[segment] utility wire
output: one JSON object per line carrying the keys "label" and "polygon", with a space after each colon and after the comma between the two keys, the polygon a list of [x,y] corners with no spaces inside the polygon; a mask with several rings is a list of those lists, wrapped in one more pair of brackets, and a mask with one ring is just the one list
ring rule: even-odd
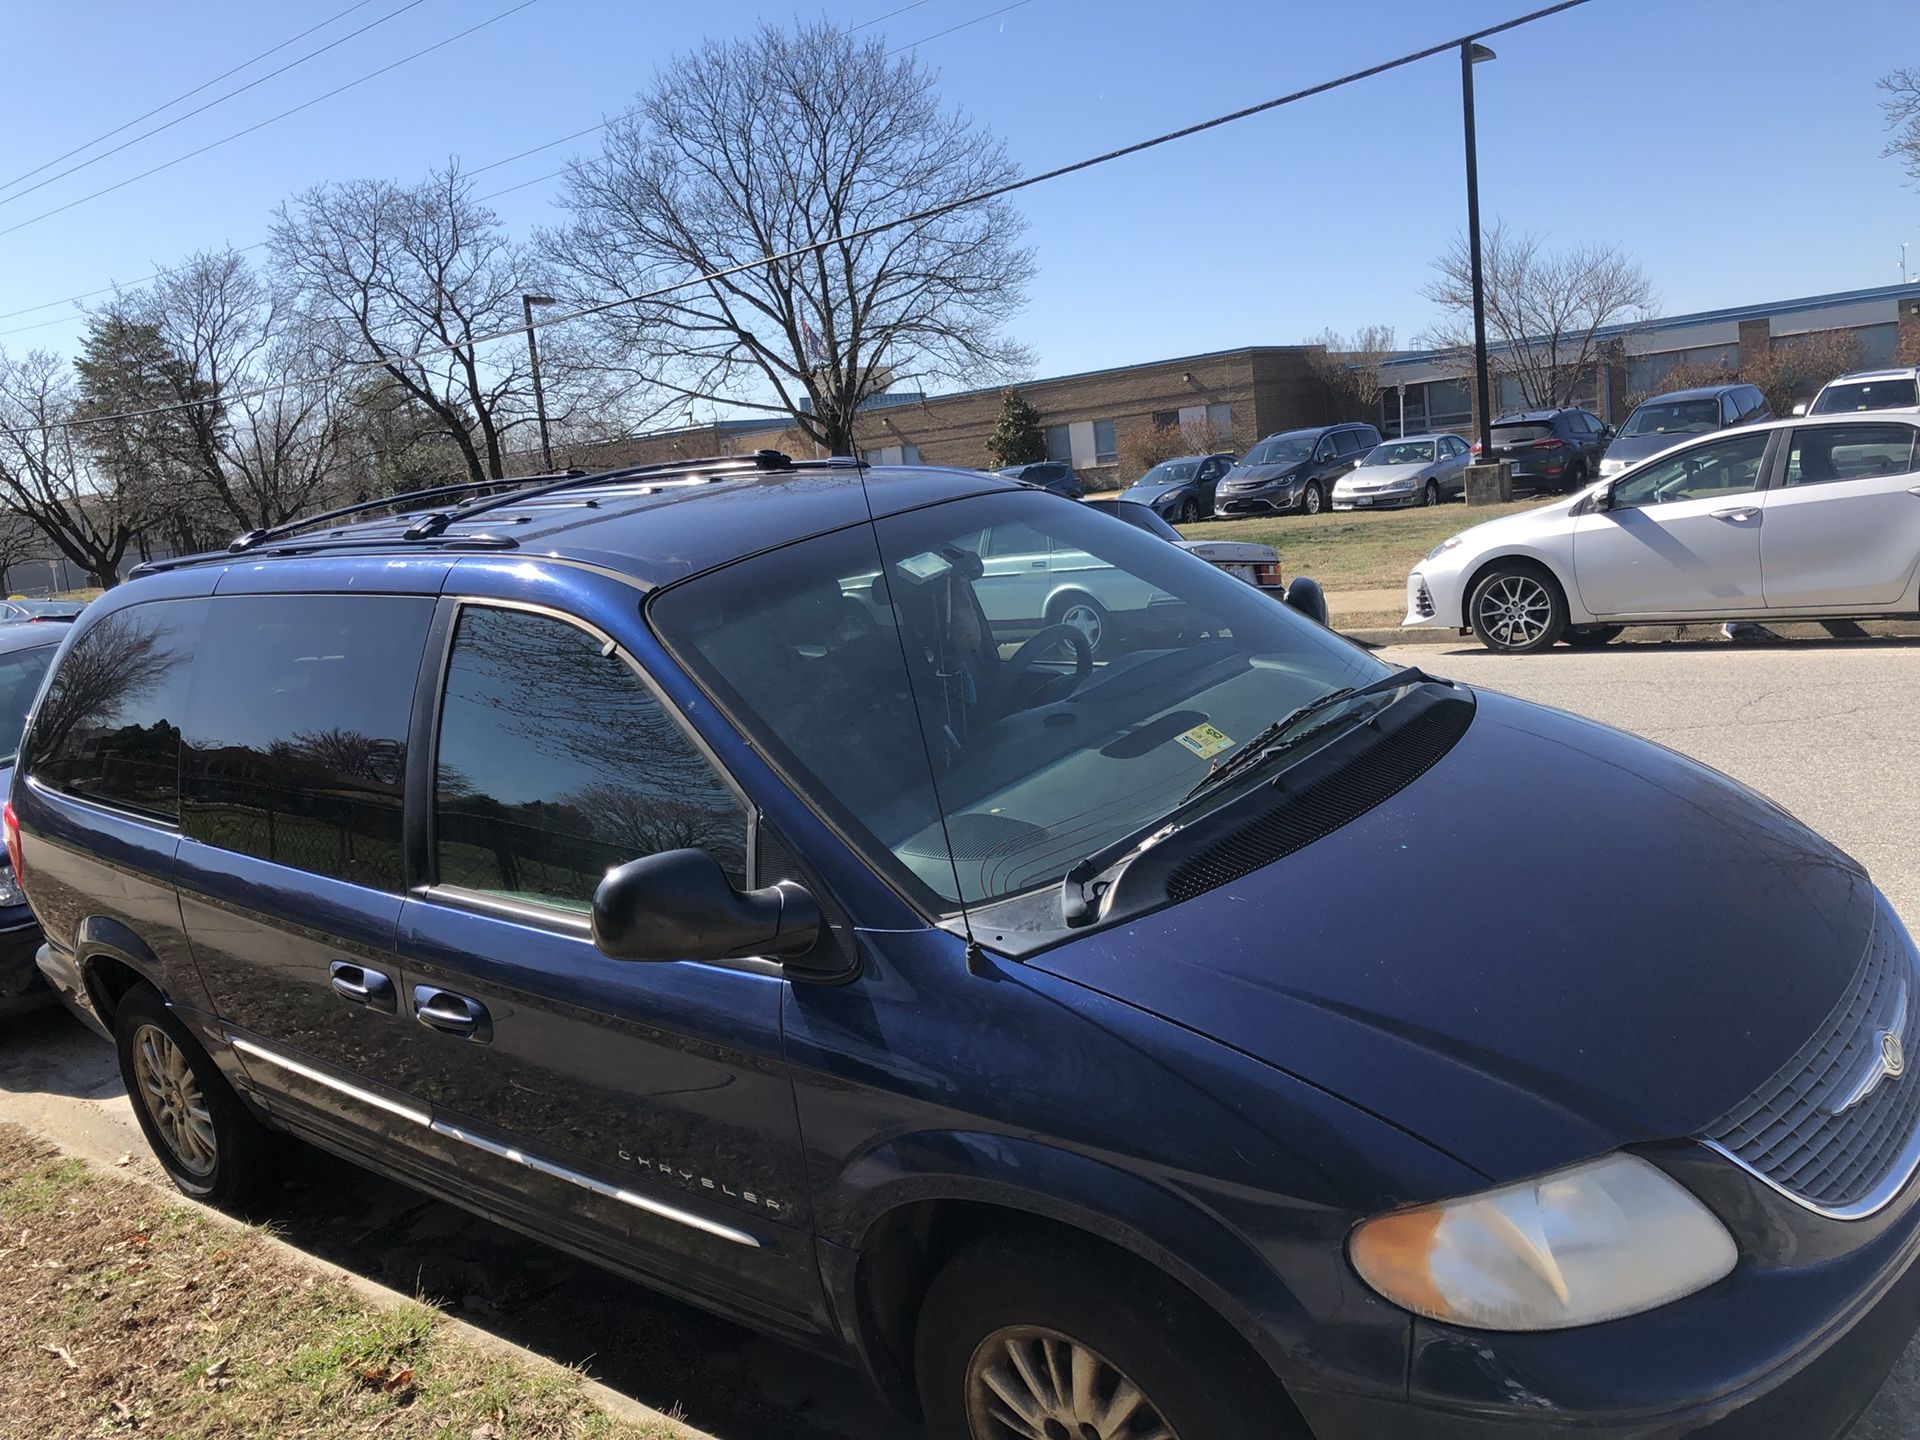
{"label": "utility wire", "polygon": [[407,0],[396,9],[218,97],[138,134],[112,147],[0,199],[0,205],[10,203],[88,167],[217,106],[357,37],[418,6],[425,0]]}
{"label": "utility wire", "polygon": [[912,2],[853,26],[851,30],[856,32],[926,5],[930,0],[912,0]]}
{"label": "utility wire", "polygon": [[175,97],[61,154],[22,174],[0,184],[0,190],[6,189],[107,139],[193,96],[362,8],[373,0],[357,0],[352,4],[324,20]]}
{"label": "utility wire", "polygon": [[886,55],[891,56],[943,37],[1032,3],[1032,0],[1014,0],[1014,2],[997,9],[956,24],[915,41],[887,50]]}
{"label": "utility wire", "polygon": [[499,22],[535,4],[539,0],[519,0],[519,2],[487,19],[293,107],[115,183],[0,230],[1,237],[132,184],[301,112]]}
{"label": "utility wire", "polygon": [[[619,296],[564,313],[473,336],[459,344],[425,347],[404,355],[348,362],[335,371],[295,378],[234,395],[232,399],[251,398],[323,380],[348,370],[418,362],[504,339],[652,300],[701,284],[800,258],[829,248],[935,218],[1263,114],[1529,24],[1583,6],[1591,0],[1560,0],[1554,4],[1302,89],[924,209],[793,248],[675,281],[648,291]],[[20,434],[145,417],[193,407],[204,401],[187,402],[14,428]]]}

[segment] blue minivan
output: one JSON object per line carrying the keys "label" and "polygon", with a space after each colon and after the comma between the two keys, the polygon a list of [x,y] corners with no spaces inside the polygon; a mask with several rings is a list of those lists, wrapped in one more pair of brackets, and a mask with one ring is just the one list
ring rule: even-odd
{"label": "blue minivan", "polygon": [[[5,817],[13,863],[48,937],[40,968],[76,1012],[114,1039],[140,1125],[181,1190],[226,1203],[265,1176],[281,1130],[712,1310],[851,1364],[939,1440],[1838,1435],[1869,1401],[1920,1317],[1920,1068],[1914,944],[1861,868],[1769,802],[1676,754],[1580,719],[1389,666],[1204,562],[1089,508],[981,473],[761,455],[396,499],[241,537],[228,552],[151,564],[79,620],[35,706]],[[1116,624],[1100,655],[1057,613],[1102,566]]]}

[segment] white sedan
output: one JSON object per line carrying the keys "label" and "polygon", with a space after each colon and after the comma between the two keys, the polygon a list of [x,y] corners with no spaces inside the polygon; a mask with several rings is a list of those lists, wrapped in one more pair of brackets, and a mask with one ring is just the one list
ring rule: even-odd
{"label": "white sedan", "polygon": [[1406,626],[1471,630],[1489,650],[1519,653],[1542,650],[1561,640],[1576,645],[1604,644],[1629,623],[1882,618],[1920,613],[1920,409],[1851,416],[1804,417],[1728,430],[1665,452],[1566,499],[1469,529],[1437,546],[1408,576]]}

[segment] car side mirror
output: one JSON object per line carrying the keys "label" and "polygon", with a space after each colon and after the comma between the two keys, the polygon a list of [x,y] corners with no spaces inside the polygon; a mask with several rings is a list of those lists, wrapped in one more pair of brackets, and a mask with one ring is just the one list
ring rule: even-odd
{"label": "car side mirror", "polygon": [[1614,427],[1610,425],[1602,425],[1600,433],[1602,441],[1609,441],[1616,436],[1616,431]]}
{"label": "car side mirror", "polygon": [[1613,488],[1612,484],[1603,484],[1593,492],[1590,498],[1591,507],[1596,513],[1608,511],[1611,507]]}
{"label": "car side mirror", "polygon": [[759,955],[776,956],[802,954],[817,942],[823,925],[819,905],[806,889],[790,881],[746,892],[737,891],[717,860],[703,849],[677,849],[634,860],[610,870],[596,889],[590,914],[595,947],[612,958],[640,961],[713,960]]}

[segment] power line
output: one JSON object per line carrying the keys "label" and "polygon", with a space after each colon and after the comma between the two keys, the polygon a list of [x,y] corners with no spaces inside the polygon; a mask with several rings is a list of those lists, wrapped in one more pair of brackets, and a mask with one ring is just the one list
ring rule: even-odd
{"label": "power line", "polygon": [[959,23],[915,41],[887,50],[886,55],[891,56],[943,37],[1032,3],[1032,0],[1013,0],[1013,2],[998,9]]}
{"label": "power line", "polygon": [[884,14],[850,27],[852,31],[856,32],[926,5],[930,0],[912,0],[912,3],[906,4]]}
{"label": "power line", "polygon": [[485,20],[282,112],[192,150],[123,180],[0,230],[1,237],[146,178],[294,115],[464,38],[528,8],[539,0],[519,0],[519,2]]}
{"label": "power line", "polygon": [[6,189],[125,130],[193,96],[327,26],[372,2],[372,0],[356,0],[352,4],[324,20],[175,97],[71,149],[12,179],[0,183],[0,189]]}
{"label": "power line", "polygon": [[75,173],[219,105],[357,37],[418,6],[425,0],[407,0],[396,9],[218,97],[132,137],[104,151],[0,199],[0,205],[4,205]]}

